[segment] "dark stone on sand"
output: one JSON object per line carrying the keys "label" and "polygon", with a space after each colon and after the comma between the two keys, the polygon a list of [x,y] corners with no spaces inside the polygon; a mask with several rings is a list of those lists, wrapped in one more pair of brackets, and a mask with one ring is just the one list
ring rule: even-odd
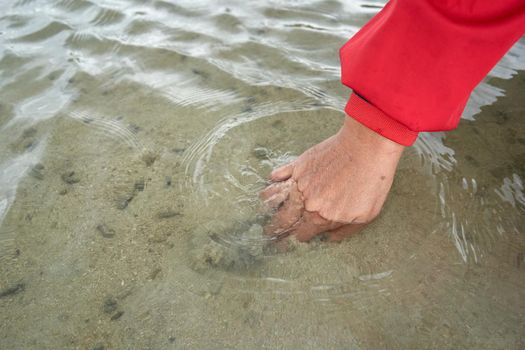
{"label": "dark stone on sand", "polygon": [[124,313],[125,312],[120,310],[118,311],[113,315],[112,315],[110,319],[113,321],[118,320]]}
{"label": "dark stone on sand", "polygon": [[80,182],[80,178],[78,176],[75,172],[76,171],[67,171],[61,175],[61,179],[68,184],[75,184],[79,182]]}
{"label": "dark stone on sand", "polygon": [[467,155],[466,154],[465,158],[468,162],[472,164],[473,166],[478,167],[480,166],[479,161],[476,160],[473,156]]}
{"label": "dark stone on sand", "polygon": [[116,202],[116,208],[120,210],[122,210],[126,209],[129,203],[129,201],[125,199],[118,199]]}
{"label": "dark stone on sand", "polygon": [[258,159],[263,160],[268,159],[268,151],[266,148],[262,147],[258,147],[253,150],[253,155]]}
{"label": "dark stone on sand", "polygon": [[59,191],[59,195],[64,195],[68,193],[68,189],[66,188],[63,189]]}
{"label": "dark stone on sand", "polygon": [[136,134],[137,133],[142,129],[137,125],[132,123],[130,123],[128,127],[132,132]]}
{"label": "dark stone on sand", "polygon": [[97,343],[97,345],[96,343],[92,349],[93,350],[104,350],[106,349],[104,345],[100,343]]}
{"label": "dark stone on sand", "polygon": [[116,205],[117,209],[123,210],[126,209],[129,203],[134,197],[134,192],[120,196],[116,201]]}
{"label": "dark stone on sand", "polygon": [[181,215],[180,213],[173,210],[166,210],[158,213],[157,215],[159,219],[165,219],[170,218]]}
{"label": "dark stone on sand", "polygon": [[153,153],[155,152],[148,151],[144,153],[143,152],[142,159],[146,165],[146,166],[150,166],[155,162],[157,158],[157,154]]}
{"label": "dark stone on sand", "polygon": [[273,122],[272,121],[271,125],[273,128],[277,128],[279,129],[283,127],[284,126],[284,122],[281,120],[277,120]]}
{"label": "dark stone on sand", "polygon": [[115,232],[112,228],[108,227],[105,223],[104,223],[97,225],[97,229],[101,234],[103,237],[107,238],[111,238],[115,236]]}
{"label": "dark stone on sand", "polygon": [[162,269],[158,267],[156,268],[150,273],[149,278],[149,279],[154,280],[162,270],[160,270]]}
{"label": "dark stone on sand", "polygon": [[26,140],[28,141],[23,144],[23,148],[29,150],[29,149],[33,149],[36,144],[33,140]]}
{"label": "dark stone on sand", "polygon": [[42,164],[38,163],[34,166],[33,166],[29,173],[29,175],[39,180],[43,180],[44,178],[42,171],[44,168],[44,166]]}
{"label": "dark stone on sand", "polygon": [[22,134],[22,137],[26,138],[35,136],[37,132],[37,129],[33,127],[29,127],[24,130]]}
{"label": "dark stone on sand", "polygon": [[144,179],[140,179],[136,181],[134,185],[134,189],[137,191],[143,191],[145,187],[145,183]]}
{"label": "dark stone on sand", "polygon": [[210,75],[209,74],[201,70],[193,68],[192,71],[195,74],[200,76],[204,78],[206,78]]}
{"label": "dark stone on sand", "polygon": [[363,8],[377,9],[381,9],[382,7],[383,6],[372,4],[361,4],[360,6]]}
{"label": "dark stone on sand", "polygon": [[498,125],[502,125],[506,123],[509,119],[509,116],[507,112],[505,111],[497,111],[495,114],[495,121]]}
{"label": "dark stone on sand", "polygon": [[170,343],[174,343],[176,341],[176,337],[174,336],[170,336],[168,339],[168,340]]}
{"label": "dark stone on sand", "polygon": [[117,302],[112,296],[108,296],[104,301],[103,307],[103,311],[108,314],[110,314],[116,311],[117,309]]}
{"label": "dark stone on sand", "polygon": [[1,298],[17,294],[25,290],[25,283],[21,282],[18,282],[18,283],[8,286],[4,289],[0,289],[0,298]]}
{"label": "dark stone on sand", "polygon": [[165,181],[164,182],[166,187],[170,187],[172,183],[172,178],[170,176],[166,176],[165,179]]}

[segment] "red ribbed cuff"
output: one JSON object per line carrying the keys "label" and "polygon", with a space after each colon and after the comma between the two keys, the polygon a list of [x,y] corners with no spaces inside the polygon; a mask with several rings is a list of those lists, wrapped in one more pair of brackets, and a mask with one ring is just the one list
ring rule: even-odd
{"label": "red ribbed cuff", "polygon": [[408,127],[392,118],[376,107],[371,104],[354,92],[353,92],[350,97],[348,102],[345,108],[345,112],[351,117],[375,132],[399,144],[406,146],[410,146],[414,143],[418,136],[418,132],[409,129]]}

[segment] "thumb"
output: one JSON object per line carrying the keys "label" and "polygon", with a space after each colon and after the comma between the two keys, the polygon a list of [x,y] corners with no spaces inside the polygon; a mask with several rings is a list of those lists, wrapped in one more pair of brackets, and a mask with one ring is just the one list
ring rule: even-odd
{"label": "thumb", "polygon": [[294,162],[291,162],[272,171],[270,178],[273,181],[284,181],[288,179],[292,176],[294,166]]}

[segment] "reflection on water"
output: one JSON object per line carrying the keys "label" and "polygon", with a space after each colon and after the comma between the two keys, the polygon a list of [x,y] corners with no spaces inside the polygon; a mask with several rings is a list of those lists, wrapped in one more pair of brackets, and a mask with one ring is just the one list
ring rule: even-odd
{"label": "reflection on water", "polygon": [[518,42],[473,94],[460,127],[454,132],[425,134],[403,156],[390,198],[380,218],[359,235],[335,246],[317,240],[309,244],[294,243],[288,252],[276,252],[260,231],[266,217],[256,196],[271,169],[290,160],[339,129],[348,92],[339,82],[338,48],[381,8],[382,2],[306,1],[219,2],[201,1],[156,2],[66,0],[58,1],[21,0],[5,6],[0,17],[0,327],[1,349],[77,348],[92,349],[149,348],[153,349],[278,348],[322,349],[435,348],[519,349],[523,347],[524,312],[525,200],[523,184],[525,151],[523,94],[524,74],[515,72],[525,69],[525,45]]}

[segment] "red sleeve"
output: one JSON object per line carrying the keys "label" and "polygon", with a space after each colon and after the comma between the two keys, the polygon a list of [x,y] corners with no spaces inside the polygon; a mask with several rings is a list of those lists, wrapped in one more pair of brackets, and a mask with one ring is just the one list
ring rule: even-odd
{"label": "red sleeve", "polygon": [[376,132],[400,144],[411,145],[420,131],[441,131],[455,128],[472,90],[520,37],[525,33],[525,0],[392,0],[340,49],[342,73],[342,82],[354,91],[345,108],[347,114]]}

